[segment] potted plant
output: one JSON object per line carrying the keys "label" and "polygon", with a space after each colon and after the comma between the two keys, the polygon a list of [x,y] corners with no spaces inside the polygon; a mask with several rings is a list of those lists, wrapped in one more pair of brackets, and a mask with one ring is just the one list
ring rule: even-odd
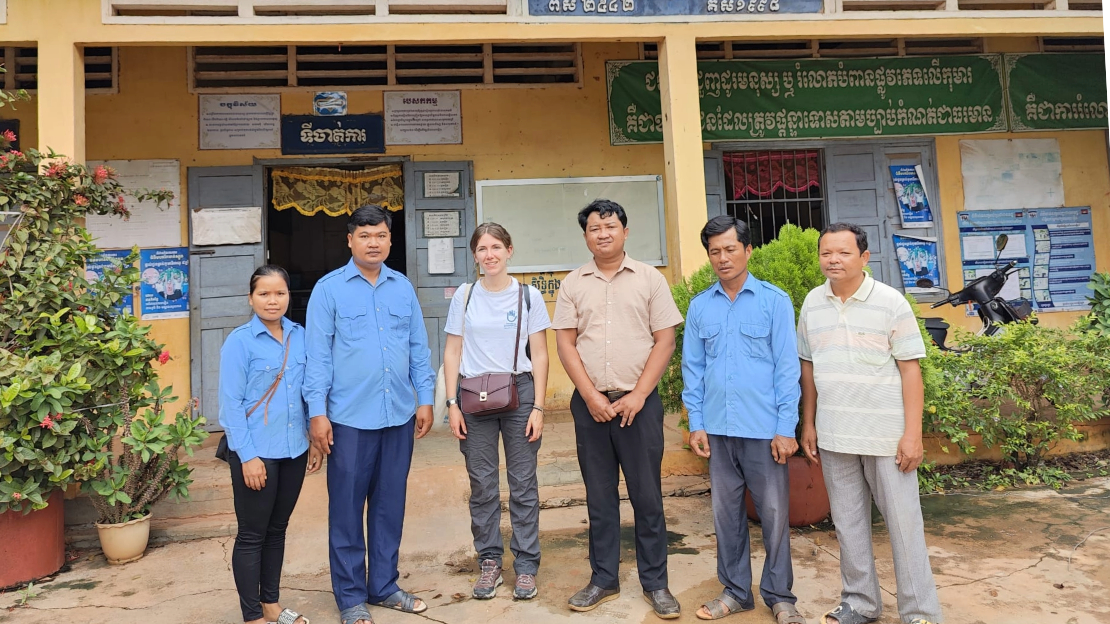
{"label": "potted plant", "polygon": [[[748,265],[750,273],[757,278],[776,285],[790,295],[795,311],[795,319],[808,292],[826,281],[820,270],[817,248],[819,233],[816,229],[803,229],[787,223],[780,230],[778,237],[773,241],[754,249]],[[791,526],[805,526],[822,520],[829,515],[829,504],[820,465],[809,463],[800,452],[788,459],[791,495],[790,506]],[[688,425],[681,399],[683,386],[681,368],[682,338],[683,323],[676,328],[676,349],[661,380],[660,393],[666,410],[684,412],[678,425],[684,429],[684,437],[688,441]],[[694,274],[672,286],[672,294],[681,312],[685,318],[691,298],[718,281],[709,263],[698,269]],[[758,519],[749,495],[748,500],[749,518]]]}
{"label": "potted plant", "polygon": [[[133,315],[117,308],[139,277],[134,255],[98,277],[86,273],[86,263],[99,253],[81,220],[88,214],[127,216],[123,188],[108,167],[90,168],[67,162],[59,154],[9,150],[16,137],[8,131],[0,135],[0,234],[0,298],[0,535],[0,561],[17,563],[0,567],[0,588],[23,583],[55,572],[65,562],[61,490],[92,475],[97,463],[95,440],[118,425],[121,383],[154,375],[152,362],[163,352]],[[136,197],[162,203],[172,195],[164,191],[135,193]]]}
{"label": "potted plant", "polygon": [[119,415],[121,419],[119,432],[109,431],[97,437],[93,475],[82,483],[82,489],[87,492],[98,514],[97,529],[103,551],[109,563],[120,564],[137,560],[143,556],[149,540],[151,510],[155,504],[168,496],[179,498],[187,497],[192,470],[178,458],[182,449],[191,456],[193,450],[209,435],[200,428],[206,419],[190,415],[191,402],[178,412],[172,421],[165,420],[163,412],[166,404],[176,402],[177,397],[170,396],[171,388],[160,389],[153,381],[139,393],[132,393],[128,387]]}

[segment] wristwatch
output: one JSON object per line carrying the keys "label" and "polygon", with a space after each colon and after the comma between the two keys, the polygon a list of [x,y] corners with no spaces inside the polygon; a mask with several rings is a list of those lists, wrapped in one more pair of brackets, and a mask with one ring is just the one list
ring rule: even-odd
{"label": "wristwatch", "polygon": [[449,407],[454,406],[458,404],[458,399],[453,397],[446,400],[446,406]]}

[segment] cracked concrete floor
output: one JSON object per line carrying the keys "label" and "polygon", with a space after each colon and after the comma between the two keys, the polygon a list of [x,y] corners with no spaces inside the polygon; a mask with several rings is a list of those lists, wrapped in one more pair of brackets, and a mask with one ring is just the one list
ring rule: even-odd
{"label": "cracked concrete floor", "polygon": [[[923,499],[930,550],[947,622],[973,624],[994,622],[1084,624],[1110,621],[1110,479],[1087,481],[1059,492],[1042,489],[927,497]],[[506,570],[506,585],[492,601],[474,601],[467,596],[477,568],[469,553],[468,517],[462,496],[442,496],[438,505],[410,505],[401,557],[402,586],[423,598],[432,607],[421,617],[372,608],[377,624],[419,624],[428,620],[449,624],[487,624],[515,622],[657,622],[639,595],[631,528],[625,527],[621,597],[585,615],[566,611],[565,600],[589,580],[584,506],[547,509],[540,514],[543,555],[538,598],[530,602],[511,601],[512,573]],[[0,595],[0,624],[201,622],[235,624],[240,619],[229,565],[231,538],[172,543],[149,550],[145,559],[122,567],[108,565],[99,553],[86,550],[70,569],[41,586],[25,607],[13,608],[21,596],[11,593]],[[694,622],[696,606],[719,593],[709,497],[666,498],[671,547],[669,564],[671,588],[684,607],[681,622]],[[303,498],[291,523],[283,582],[283,604],[311,616],[317,624],[338,622],[327,573],[326,507],[320,493]],[[839,592],[838,545],[830,526],[795,531],[792,541],[796,592],[801,612],[812,621],[837,602]],[[883,623],[898,623],[894,579],[887,533],[876,515],[874,543],[885,598]],[[756,610],[731,617],[729,622],[773,622],[769,610],[760,603]],[[757,528],[753,552],[757,583],[763,560]],[[632,510],[624,502],[621,515],[630,523]]]}

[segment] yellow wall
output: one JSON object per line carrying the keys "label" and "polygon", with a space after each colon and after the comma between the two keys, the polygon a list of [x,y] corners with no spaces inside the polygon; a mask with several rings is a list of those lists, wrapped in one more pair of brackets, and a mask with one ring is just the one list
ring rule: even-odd
{"label": "yellow wall", "polygon": [[[444,146],[388,147],[387,156],[407,155],[415,160],[472,160],[476,179],[664,174],[663,145],[611,147],[608,140],[604,60],[637,58],[636,44],[601,43],[583,46],[584,79],[581,87],[462,89],[464,144]],[[175,158],[181,160],[183,193],[188,167],[250,165],[254,158],[280,158],[280,150],[197,150],[197,96],[187,91],[186,50],[182,47],[120,48],[120,93],[87,96],[87,158],[92,159],[134,159]],[[1105,131],[949,136],[936,138],[940,203],[943,211],[947,273],[953,290],[962,283],[955,213],[962,209],[962,182],[958,144],[960,139],[1020,138],[1057,138],[1063,162],[1066,205],[1092,206],[1096,242],[1110,241],[1110,178]],[[164,382],[172,383],[180,396],[189,395],[189,320],[153,321],[154,337],[165,343],[175,359],[164,368]],[[23,146],[34,147],[37,133],[36,105],[34,101],[17,105],[16,111],[0,110],[0,116],[20,118]],[[554,364],[549,389],[553,406],[566,405],[572,388],[554,356],[554,338],[549,341]],[[354,113],[382,112],[382,92],[349,90],[349,109]],[[282,95],[283,113],[310,114],[312,89]],[[1035,39],[988,40],[988,52],[1028,50]],[[947,308],[935,311],[953,323],[974,329],[979,320],[965,316],[962,309]],[[1054,326],[1068,325],[1078,313],[1043,314],[1041,322]],[[1104,243],[1097,251],[1098,270],[1110,270],[1110,256]],[[673,231],[667,236],[672,258],[679,244]],[[516,245],[527,245],[529,233],[516,233]],[[182,240],[187,240],[185,211],[183,207]],[[673,270],[663,270],[673,280]]]}

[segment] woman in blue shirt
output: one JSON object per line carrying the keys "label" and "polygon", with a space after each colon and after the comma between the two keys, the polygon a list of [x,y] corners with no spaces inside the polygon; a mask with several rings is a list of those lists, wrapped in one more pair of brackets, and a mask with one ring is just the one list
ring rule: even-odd
{"label": "woman in blue shirt", "polygon": [[306,358],[303,327],[285,318],[290,299],[288,273],[282,268],[271,264],[259,268],[251,275],[249,301],[255,314],[249,322],[233,330],[221,348],[219,421],[226,434],[238,528],[232,559],[233,572],[245,623],[309,624],[308,619],[278,605],[286,528],[297,501],[306,472],[316,472],[323,463],[318,453],[309,451],[306,409],[301,394]]}

